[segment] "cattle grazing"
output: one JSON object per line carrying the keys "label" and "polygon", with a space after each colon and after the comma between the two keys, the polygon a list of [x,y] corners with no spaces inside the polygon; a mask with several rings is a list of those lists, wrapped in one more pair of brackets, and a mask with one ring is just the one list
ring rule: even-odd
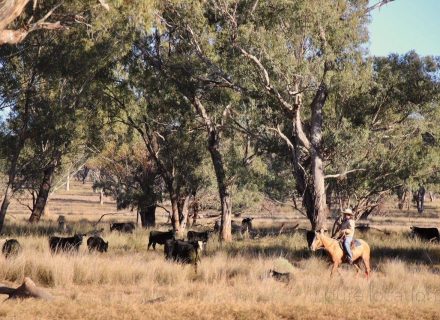
{"label": "cattle grazing", "polygon": [[242,232],[249,232],[253,229],[252,224],[252,222],[254,218],[247,217],[242,220]]}
{"label": "cattle grazing", "polygon": [[164,245],[167,240],[174,239],[175,235],[175,231],[171,230],[165,232],[152,230],[154,231],[150,231],[149,241],[147,250],[149,250],[151,245],[152,245],[154,250],[155,250],[156,244]]}
{"label": "cattle grazing", "polygon": [[65,217],[64,215],[60,215],[57,220],[58,224],[58,232],[61,233],[65,233],[67,230],[66,222]]}
{"label": "cattle grazing", "polygon": [[197,274],[197,265],[200,260],[199,254],[202,249],[202,245],[201,241],[195,241],[189,242],[180,240],[170,239],[165,242],[164,252],[166,260],[171,260],[183,263],[192,264],[195,266],[195,270]]}
{"label": "cattle grazing", "polygon": [[77,234],[71,237],[56,237],[54,236],[49,238],[49,243],[50,249],[52,253],[55,253],[61,250],[62,251],[78,251],[80,246],[82,243],[83,235],[81,234]]}
{"label": "cattle grazing", "polygon": [[124,222],[120,223],[111,223],[110,226],[110,230],[111,232],[114,230],[121,232],[128,233],[133,233],[133,230],[134,232],[136,226],[135,225],[133,222]]}
{"label": "cattle grazing", "polygon": [[6,259],[7,258],[11,257],[16,256],[20,253],[22,249],[20,244],[19,243],[16,239],[9,239],[3,244],[2,251],[2,252]]}
{"label": "cattle grazing", "polygon": [[411,228],[413,237],[417,237],[423,240],[434,241],[439,241],[440,243],[440,237],[439,230],[436,228],[431,227],[429,228],[420,227],[412,226]]}
{"label": "cattle grazing", "polygon": [[209,239],[211,235],[212,231],[197,232],[195,231],[188,231],[187,236],[188,241],[201,241],[206,243]]}
{"label": "cattle grazing", "polygon": [[103,252],[107,252],[108,248],[108,242],[105,242],[101,237],[97,236],[91,236],[93,237],[89,237],[87,241],[87,245],[89,250],[89,252],[96,251],[103,253]]}

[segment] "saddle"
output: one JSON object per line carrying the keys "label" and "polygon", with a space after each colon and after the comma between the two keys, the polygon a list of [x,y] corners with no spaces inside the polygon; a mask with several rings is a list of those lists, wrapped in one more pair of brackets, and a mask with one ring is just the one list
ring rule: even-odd
{"label": "saddle", "polygon": [[[352,250],[356,248],[357,247],[361,246],[362,244],[359,240],[355,239],[353,239],[350,245],[350,246]],[[342,238],[340,239],[339,240],[339,245],[340,247],[343,251],[345,254],[345,249],[343,245],[344,240]]]}

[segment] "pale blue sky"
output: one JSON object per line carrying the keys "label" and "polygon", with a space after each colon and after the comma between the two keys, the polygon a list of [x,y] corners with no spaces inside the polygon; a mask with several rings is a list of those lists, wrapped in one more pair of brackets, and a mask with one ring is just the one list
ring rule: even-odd
{"label": "pale blue sky", "polygon": [[[440,0],[396,0],[372,12],[372,20],[369,28],[370,32],[370,52],[372,55],[383,56],[392,53],[397,53],[402,54],[414,49],[418,53],[422,55],[440,55]],[[379,1],[377,0],[370,0],[371,5]]]}

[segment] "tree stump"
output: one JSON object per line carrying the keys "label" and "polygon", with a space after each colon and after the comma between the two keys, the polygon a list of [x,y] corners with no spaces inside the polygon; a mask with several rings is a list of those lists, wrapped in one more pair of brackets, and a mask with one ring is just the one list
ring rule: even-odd
{"label": "tree stump", "polygon": [[9,299],[17,299],[34,298],[46,300],[52,300],[53,298],[51,295],[40,288],[37,287],[33,281],[29,277],[25,277],[22,285],[17,288],[12,288],[0,285],[0,294],[5,294],[9,296],[8,300]]}

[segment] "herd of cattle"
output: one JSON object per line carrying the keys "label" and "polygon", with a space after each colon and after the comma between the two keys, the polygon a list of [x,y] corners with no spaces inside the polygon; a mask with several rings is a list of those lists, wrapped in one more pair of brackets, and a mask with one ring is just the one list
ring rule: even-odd
{"label": "herd of cattle", "polygon": [[[194,264],[197,268],[197,264],[200,260],[200,253],[205,247],[213,231],[196,232],[198,231],[188,231],[187,236],[187,241],[176,239],[176,234],[172,229],[166,232],[154,230],[150,232],[148,246],[148,251],[152,245],[154,251],[157,244],[164,245],[164,253],[166,259],[185,263]],[[75,234],[74,236],[66,237],[53,236],[49,237],[49,247],[52,254],[63,252],[78,252],[83,242],[83,238],[87,234]],[[108,249],[109,243],[105,241],[100,236],[92,235],[87,240],[87,245],[89,252],[96,252],[105,253]],[[15,239],[9,239],[3,244],[2,251],[3,255],[7,258],[18,255],[22,249],[20,243]],[[135,229],[135,224],[130,222],[114,223],[110,224],[110,232],[114,231],[118,231],[122,233],[132,233]]]}
{"label": "herd of cattle", "polygon": [[[164,254],[166,259],[183,263],[194,264],[197,269],[197,264],[200,260],[200,253],[205,248],[208,241],[212,234],[218,230],[215,226],[213,231],[202,231],[204,232],[190,231],[187,232],[187,241],[176,239],[176,234],[173,230],[165,231],[150,231],[147,251],[152,246],[155,251],[157,244],[164,245]],[[77,234],[71,237],[63,237],[53,236],[49,237],[49,247],[52,254],[55,254],[61,251],[66,252],[72,251],[77,252],[82,244],[85,234]],[[426,228],[413,226],[411,235],[431,242],[435,241],[440,242],[440,234],[438,228]],[[107,252],[109,243],[104,241],[101,237],[94,235],[87,238],[87,246],[90,252]],[[3,255],[7,258],[18,255],[21,250],[21,244],[15,239],[9,239],[3,244],[2,251]],[[135,224],[130,222],[114,223],[110,224],[110,231],[117,231],[125,233],[132,233],[135,229]],[[244,218],[242,222],[241,230],[251,231],[252,227],[252,218]],[[314,236],[314,232],[307,232],[307,243]]]}

